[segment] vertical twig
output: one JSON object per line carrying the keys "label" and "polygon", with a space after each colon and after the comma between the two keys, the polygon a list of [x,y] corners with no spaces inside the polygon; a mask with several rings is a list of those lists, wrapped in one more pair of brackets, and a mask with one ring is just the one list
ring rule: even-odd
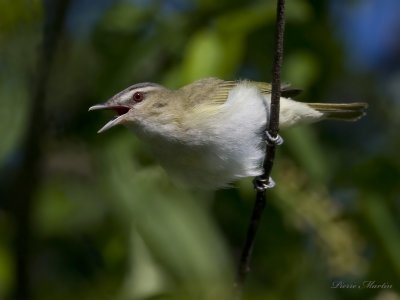
{"label": "vertical twig", "polygon": [[62,30],[67,9],[69,4],[69,0],[58,0],[44,3],[46,10],[42,44],[40,49],[35,78],[35,85],[32,90],[30,109],[25,133],[21,144],[20,159],[15,167],[14,174],[10,182],[7,192],[11,203],[15,225],[14,251],[15,257],[15,280],[12,298],[18,300],[26,300],[31,298],[30,284],[31,278],[29,273],[30,258],[32,247],[32,211],[34,207],[34,196],[37,188],[41,181],[42,143],[46,134],[46,130],[44,122],[45,118],[45,105],[47,84],[56,49]]}
{"label": "vertical twig", "polygon": [[[255,178],[255,185],[258,186],[256,194],[256,199],[247,232],[241,255],[237,272],[236,289],[237,287],[237,298],[240,299],[246,276],[250,269],[250,263],[256,235],[264,208],[266,203],[266,188],[274,185],[270,180],[270,176],[274,161],[276,147],[276,143],[267,143],[265,156],[263,165],[264,171],[262,175]],[[280,96],[280,91],[281,81],[280,76],[283,57],[283,43],[285,20],[284,16],[285,6],[285,0],[277,0],[277,15],[275,33],[275,44],[272,75],[272,88],[270,114],[267,118],[268,134],[274,139],[278,138],[279,126]]]}

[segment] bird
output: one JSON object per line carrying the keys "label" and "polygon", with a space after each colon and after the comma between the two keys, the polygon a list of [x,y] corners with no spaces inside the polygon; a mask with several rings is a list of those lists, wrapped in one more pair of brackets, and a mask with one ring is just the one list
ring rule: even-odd
{"label": "bird", "polygon": [[[101,110],[112,110],[117,115],[97,132],[101,133],[119,124],[125,125],[147,145],[149,150],[171,178],[180,185],[201,189],[213,190],[230,187],[235,181],[248,177],[260,176],[263,172],[263,162],[265,157],[267,137],[266,130],[270,117],[271,87],[269,83],[247,80],[227,81],[212,77],[195,81],[178,89],[169,89],[159,84],[147,82],[132,85],[118,93],[104,103],[91,106],[88,111]],[[346,121],[355,121],[366,115],[367,103],[362,102],[346,103],[307,103],[291,99],[301,91],[284,84],[281,88],[279,127],[283,129],[302,124],[311,123],[326,119],[332,119]]]}

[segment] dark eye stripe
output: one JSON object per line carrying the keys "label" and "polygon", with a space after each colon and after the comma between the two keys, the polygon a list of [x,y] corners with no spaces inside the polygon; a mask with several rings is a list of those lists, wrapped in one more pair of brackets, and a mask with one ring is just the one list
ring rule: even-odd
{"label": "dark eye stripe", "polygon": [[139,83],[131,86],[125,89],[114,96],[115,101],[119,101],[122,97],[123,100],[128,93],[129,93],[129,99],[130,99],[134,100],[132,92],[136,92],[134,91],[145,93],[153,91],[151,90],[156,90],[164,88],[162,86],[155,83],[151,83],[147,82],[145,83]]}

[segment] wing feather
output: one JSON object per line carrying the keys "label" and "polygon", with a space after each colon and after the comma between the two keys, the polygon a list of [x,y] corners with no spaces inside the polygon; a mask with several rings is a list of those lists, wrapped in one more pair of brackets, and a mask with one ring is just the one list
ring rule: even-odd
{"label": "wing feather", "polygon": [[[225,103],[231,90],[239,84],[246,84],[250,86],[254,86],[262,93],[266,95],[271,94],[271,84],[264,82],[251,81],[247,80],[235,81],[226,81],[216,78],[207,78],[195,82],[181,89],[186,92],[188,98],[190,99],[189,104],[195,106],[201,106],[205,103],[217,107]],[[291,88],[289,84],[283,84],[281,87],[281,93],[283,97],[292,97],[300,93],[300,90]],[[193,93],[193,89],[198,92]]]}
{"label": "wing feather", "polygon": [[[212,98],[212,102],[216,104],[224,104],[228,97],[229,91],[240,83],[245,83],[251,86],[255,86],[260,92],[266,95],[271,94],[272,87],[270,83],[253,81],[223,81],[221,80],[218,85],[218,88]],[[290,84],[281,84],[281,95],[284,97],[290,98],[298,95],[301,91],[300,89],[290,88]]]}

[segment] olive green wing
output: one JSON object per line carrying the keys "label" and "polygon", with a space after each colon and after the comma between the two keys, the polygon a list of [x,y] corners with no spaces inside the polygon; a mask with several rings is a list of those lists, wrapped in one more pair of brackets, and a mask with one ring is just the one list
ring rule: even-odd
{"label": "olive green wing", "polygon": [[271,94],[272,88],[272,87],[270,83],[262,82],[251,82],[251,84],[252,84],[258,88],[263,94]]}
{"label": "olive green wing", "polygon": [[[213,101],[217,104],[223,104],[226,100],[228,96],[230,90],[236,86],[240,83],[245,83],[256,87],[264,94],[271,94],[272,88],[271,83],[252,81],[226,81],[220,80],[218,83],[218,88],[213,97]],[[289,84],[281,84],[281,96],[288,98],[291,98],[301,93],[300,89],[291,88]]]}
{"label": "olive green wing", "polygon": [[[198,119],[200,120],[212,115],[218,113],[227,100],[229,95],[229,92],[239,84],[246,84],[250,86],[254,86],[264,94],[271,94],[271,86],[269,83],[243,80],[244,81],[226,81],[216,78],[205,78],[197,81],[181,89],[183,93],[185,93],[188,100],[188,109],[191,113],[190,116],[193,120]],[[290,85],[284,84],[281,88],[281,95],[284,97],[292,97],[300,92],[300,90],[290,88]]]}
{"label": "olive green wing", "polygon": [[[250,86],[254,86],[265,95],[271,94],[271,84],[264,82],[246,80],[238,81],[227,81],[216,78],[206,78],[194,82],[181,89],[186,93],[189,100],[187,104],[197,107],[198,106],[202,106],[205,102],[208,106],[216,108],[219,106],[224,104],[228,98],[229,92],[239,84],[246,84]],[[291,88],[287,83],[281,86],[281,95],[284,97],[292,97],[298,94],[300,90]]]}
{"label": "olive green wing", "polygon": [[230,90],[237,86],[238,82],[239,81],[229,81],[219,80],[216,88],[211,98],[213,103],[217,105],[225,103],[228,97]]}
{"label": "olive green wing", "polygon": [[[286,98],[291,98],[301,93],[301,90],[299,89],[291,88],[290,84],[285,83],[281,85],[281,96],[285,97]],[[272,87],[270,83],[260,82],[250,82],[253,84],[263,93],[266,94],[271,94],[272,90]]]}

